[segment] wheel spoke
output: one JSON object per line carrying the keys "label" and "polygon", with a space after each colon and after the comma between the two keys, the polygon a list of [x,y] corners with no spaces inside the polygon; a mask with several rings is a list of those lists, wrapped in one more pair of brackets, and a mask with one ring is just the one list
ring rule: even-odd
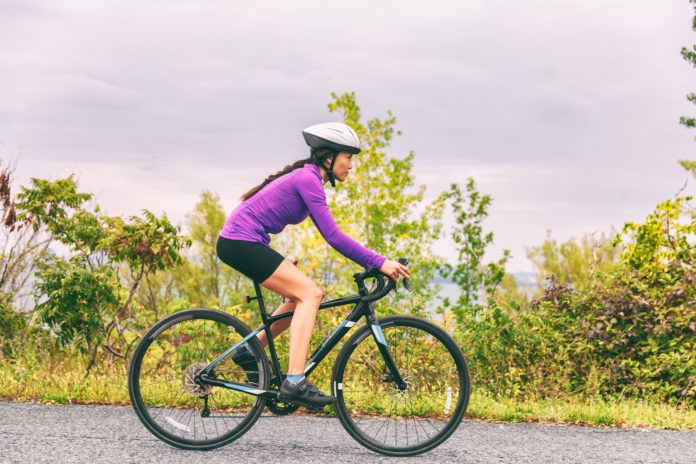
{"label": "wheel spoke", "polygon": [[[406,389],[399,390],[372,338],[366,335],[357,345],[350,345],[345,354],[339,356],[342,391],[337,405],[343,412],[339,416],[346,427],[355,432],[354,436],[368,448],[387,454],[399,451],[400,455],[417,454],[444,440],[458,425],[456,418],[461,417],[468,401],[458,401],[463,388],[468,395],[468,371],[464,377],[459,375],[457,366],[465,363],[461,351],[443,331],[429,323],[410,318],[395,316],[400,321],[382,325],[387,345],[399,373],[406,385]],[[466,385],[460,384],[464,378]]]}
{"label": "wheel spoke", "polygon": [[[140,342],[132,359],[137,360],[129,374],[138,378],[130,384],[137,385],[133,406],[142,412],[147,427],[158,436],[162,435],[183,447],[214,448],[232,440],[247,428],[248,423],[259,418],[264,400],[223,387],[194,383],[195,375],[223,352],[243,338],[250,331],[241,322],[228,315],[202,309],[189,311],[193,316],[168,317],[170,322],[158,323],[157,338],[148,344]],[[228,357],[218,364],[213,372],[221,379],[234,378],[246,378],[245,371]],[[263,362],[259,361],[257,373],[267,379]],[[207,410],[205,404],[203,396],[207,397]],[[250,345],[256,352],[257,347]]]}

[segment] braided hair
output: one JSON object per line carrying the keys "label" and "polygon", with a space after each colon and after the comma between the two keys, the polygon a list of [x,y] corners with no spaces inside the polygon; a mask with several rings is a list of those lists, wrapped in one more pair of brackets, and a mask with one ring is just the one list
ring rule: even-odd
{"label": "braided hair", "polygon": [[254,187],[241,196],[240,198],[243,202],[250,198],[268,184],[277,178],[282,176],[302,167],[306,164],[315,164],[321,166],[325,159],[331,156],[337,156],[337,152],[333,150],[325,148],[311,148],[310,155],[308,158],[302,159],[286,166],[281,170],[276,173],[269,176],[260,184]]}

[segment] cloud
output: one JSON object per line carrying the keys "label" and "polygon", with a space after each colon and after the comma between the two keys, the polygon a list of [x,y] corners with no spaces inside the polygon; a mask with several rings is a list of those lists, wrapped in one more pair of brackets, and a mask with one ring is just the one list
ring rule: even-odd
{"label": "cloud", "polygon": [[[54,178],[62,172],[79,171],[84,186],[94,186],[100,199],[115,213],[136,211],[141,204],[179,218],[194,205],[198,192],[206,188],[221,193],[228,211],[242,191],[307,152],[299,131],[307,125],[340,117],[326,111],[331,92],[355,91],[366,118],[394,110],[403,135],[395,139],[390,152],[399,157],[414,149],[416,182],[428,184],[429,196],[470,175],[494,198],[489,225],[496,233],[496,253],[507,247],[516,251],[542,241],[548,227],[567,237],[645,215],[655,203],[672,194],[684,180],[676,159],[693,156],[693,141],[676,120],[693,110],[684,97],[692,89],[693,70],[679,56],[680,47],[694,42],[690,26],[691,5],[648,1],[529,1],[429,2],[426,9],[421,2],[299,2],[167,1],[37,2],[3,1],[0,19],[0,158],[9,159],[22,152],[18,169],[24,178],[39,174]],[[529,269],[521,257],[512,269]]]}

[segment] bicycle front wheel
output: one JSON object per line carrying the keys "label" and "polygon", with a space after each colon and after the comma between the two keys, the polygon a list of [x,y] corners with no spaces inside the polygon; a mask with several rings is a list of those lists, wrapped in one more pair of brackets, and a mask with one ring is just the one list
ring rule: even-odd
{"label": "bicycle front wheel", "polygon": [[[195,382],[196,374],[251,332],[244,323],[228,314],[208,309],[191,309],[174,313],[158,322],[146,333],[138,344],[131,359],[128,378],[129,392],[132,404],[139,418],[149,431],[162,440],[174,446],[185,449],[208,450],[227,444],[243,435],[254,423],[262,412],[265,402],[262,398],[230,389]],[[215,366],[211,376],[222,381],[248,384],[247,373],[227,355]],[[257,362],[258,382],[249,386],[255,389],[267,389],[269,380],[266,356],[258,340],[254,337],[247,342]]]}
{"label": "bicycle front wheel", "polygon": [[443,442],[456,430],[467,408],[470,394],[470,381],[467,363],[461,350],[446,332],[428,321],[408,316],[393,316],[379,320],[386,343],[398,370],[407,387],[400,390],[391,375],[373,337],[371,325],[364,326],[347,341],[339,354],[334,368],[332,388],[337,401],[336,406],[339,419],[348,433],[362,445],[379,453],[392,456],[411,456],[431,450]]}

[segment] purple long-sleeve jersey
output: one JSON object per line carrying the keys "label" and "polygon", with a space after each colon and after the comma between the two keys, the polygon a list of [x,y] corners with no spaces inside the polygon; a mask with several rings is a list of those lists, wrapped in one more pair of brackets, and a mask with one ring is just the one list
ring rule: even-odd
{"label": "purple long-sleeve jersey", "polygon": [[386,258],[363,246],[340,230],[328,208],[321,174],[318,166],[314,164],[305,164],[304,166],[273,180],[253,196],[237,206],[228,218],[220,234],[224,238],[257,242],[269,246],[270,240],[269,233],[278,234],[289,224],[298,224],[309,216],[325,240],[340,253],[366,268],[376,267],[380,269]]}

